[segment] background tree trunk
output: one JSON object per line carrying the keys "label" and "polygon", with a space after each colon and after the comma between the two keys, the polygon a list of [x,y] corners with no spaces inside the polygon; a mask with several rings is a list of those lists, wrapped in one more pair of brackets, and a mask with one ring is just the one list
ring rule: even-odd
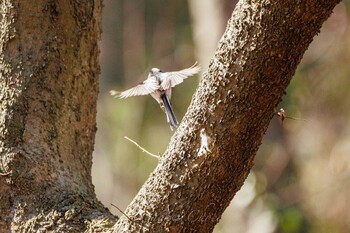
{"label": "background tree trunk", "polygon": [[91,165],[96,127],[96,103],[98,91],[98,78],[99,72],[98,57],[99,53],[98,44],[101,32],[102,0],[74,1],[33,1],[5,0],[0,2],[1,18],[0,70],[1,74],[0,83],[0,173],[0,232],[44,232],[48,231],[69,232],[97,231],[114,223],[115,219],[96,198],[91,180]]}
{"label": "background tree trunk", "polygon": [[[189,0],[188,2],[191,16],[193,24],[192,25],[194,44],[196,48],[196,56],[199,63],[202,67],[206,67],[209,65],[210,59],[212,55],[215,51],[217,45],[217,41],[219,40],[225,25],[225,16],[223,6],[223,1],[201,0]],[[210,12],[210,14],[207,13]]]}
{"label": "background tree trunk", "polygon": [[241,187],[253,164],[254,156],[278,104],[302,56],[315,35],[319,32],[321,25],[329,16],[339,0],[326,1],[312,0],[300,1],[286,0],[272,3],[268,0],[259,1],[243,0],[238,3],[207,71],[204,75],[187,113],[155,170],[127,209],[126,213],[132,221],[124,216],[116,223],[115,232],[211,232],[221,215],[235,194]]}

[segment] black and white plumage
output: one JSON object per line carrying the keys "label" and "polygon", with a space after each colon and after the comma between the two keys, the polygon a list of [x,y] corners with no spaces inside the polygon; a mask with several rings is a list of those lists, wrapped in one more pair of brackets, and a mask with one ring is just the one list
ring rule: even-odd
{"label": "black and white plumage", "polygon": [[121,98],[125,98],[133,96],[147,95],[149,94],[159,103],[161,108],[165,112],[167,117],[167,121],[170,125],[171,129],[178,127],[178,122],[172,108],[170,101],[173,87],[183,82],[183,80],[200,72],[200,67],[195,63],[194,65],[188,68],[179,71],[167,72],[163,72],[157,68],[152,68],[149,74],[147,79],[140,84],[132,88],[122,92],[118,92],[113,90],[110,91],[110,94],[115,97]]}

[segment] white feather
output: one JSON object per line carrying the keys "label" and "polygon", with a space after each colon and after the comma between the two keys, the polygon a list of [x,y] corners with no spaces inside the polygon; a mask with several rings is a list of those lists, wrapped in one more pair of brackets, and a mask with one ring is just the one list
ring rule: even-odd
{"label": "white feather", "polygon": [[112,90],[110,92],[111,95],[120,98],[125,98],[133,96],[147,95],[152,93],[159,89],[160,87],[155,77],[151,76],[150,77],[143,82],[143,83],[136,86],[125,91],[121,92],[116,91]]}
{"label": "white feather", "polygon": [[196,62],[194,65],[188,68],[178,71],[171,72],[167,72],[162,74],[162,81],[161,86],[163,90],[166,90],[179,84],[183,82],[183,80],[198,73],[199,73],[200,69]]}

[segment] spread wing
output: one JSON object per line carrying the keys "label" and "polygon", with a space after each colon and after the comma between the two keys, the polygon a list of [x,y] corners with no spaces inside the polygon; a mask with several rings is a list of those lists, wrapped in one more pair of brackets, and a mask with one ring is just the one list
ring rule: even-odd
{"label": "spread wing", "polygon": [[112,90],[110,92],[111,95],[117,98],[125,98],[133,96],[147,95],[156,91],[159,87],[158,83],[154,77],[150,77],[141,84],[138,85],[125,91],[121,92],[116,91]]}
{"label": "spread wing", "polygon": [[162,89],[165,90],[171,87],[173,87],[183,82],[183,80],[198,73],[199,73],[200,69],[196,62],[194,65],[188,68],[178,71],[171,72],[167,72],[163,74],[164,76],[161,85]]}

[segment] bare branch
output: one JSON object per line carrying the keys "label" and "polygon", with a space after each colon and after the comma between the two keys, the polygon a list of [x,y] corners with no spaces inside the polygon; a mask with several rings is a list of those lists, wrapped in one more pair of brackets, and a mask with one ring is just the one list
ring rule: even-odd
{"label": "bare branch", "polygon": [[160,156],[154,154],[148,151],[139,145],[134,141],[126,136],[123,137],[128,140],[134,144],[140,149],[143,151],[141,152],[144,152],[153,157],[157,158],[159,161],[160,157]]}

